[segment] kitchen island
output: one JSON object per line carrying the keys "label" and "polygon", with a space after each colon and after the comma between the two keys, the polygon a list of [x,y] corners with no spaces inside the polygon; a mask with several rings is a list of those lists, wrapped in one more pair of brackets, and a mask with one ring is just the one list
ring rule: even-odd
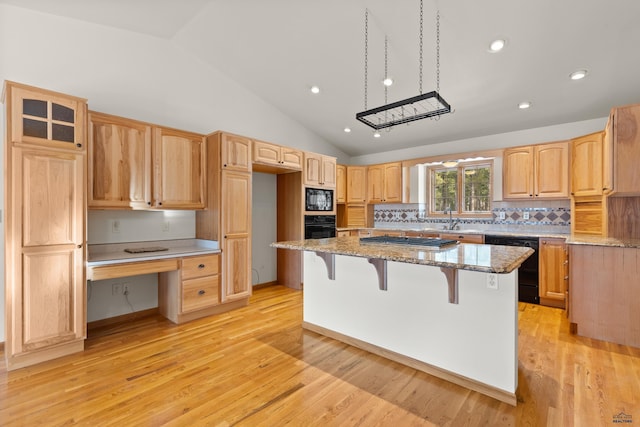
{"label": "kitchen island", "polygon": [[304,302],[303,327],[339,340],[512,404],[516,405],[517,363],[517,268],[533,251],[528,248],[466,244],[459,244],[437,248],[361,243],[358,237],[279,242],[271,245],[278,248],[304,251]]}

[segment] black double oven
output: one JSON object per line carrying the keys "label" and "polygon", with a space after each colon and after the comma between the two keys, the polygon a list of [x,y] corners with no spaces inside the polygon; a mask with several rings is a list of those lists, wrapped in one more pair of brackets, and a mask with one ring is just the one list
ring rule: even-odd
{"label": "black double oven", "polygon": [[308,214],[304,216],[305,221],[304,228],[305,239],[315,239],[336,237],[336,216],[329,214],[321,214],[321,212],[333,212],[334,206],[334,191],[330,189],[305,188],[305,212],[315,214]]}

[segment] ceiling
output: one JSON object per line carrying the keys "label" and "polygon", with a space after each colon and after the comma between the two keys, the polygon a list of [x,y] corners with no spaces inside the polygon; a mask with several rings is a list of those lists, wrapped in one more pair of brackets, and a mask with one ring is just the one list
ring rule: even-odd
{"label": "ceiling", "polygon": [[[351,156],[367,154],[608,116],[610,107],[640,102],[640,24],[640,0],[534,0],[424,0],[424,39],[423,92],[435,91],[436,9],[440,9],[441,22],[440,93],[455,111],[436,120],[426,119],[381,132],[382,138],[373,138],[373,130],[355,119],[355,114],[364,110],[364,14],[369,9],[368,54],[368,109],[384,105],[384,36],[388,37],[388,69],[395,82],[388,90],[389,103],[419,94],[419,0],[320,0],[55,0],[0,0],[4,3],[165,38],[201,58]],[[506,49],[498,53],[488,53],[488,43],[497,38],[507,39]],[[588,70],[587,78],[573,82],[568,75],[579,68]],[[531,101],[532,107],[524,111],[516,108],[521,101]],[[314,96],[309,90],[312,85],[320,86],[320,93]]]}

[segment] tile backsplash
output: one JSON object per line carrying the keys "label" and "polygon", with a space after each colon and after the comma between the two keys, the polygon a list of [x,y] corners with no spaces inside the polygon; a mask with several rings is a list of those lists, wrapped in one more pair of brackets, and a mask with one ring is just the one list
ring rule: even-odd
{"label": "tile backsplash", "polygon": [[[571,222],[570,201],[554,201],[548,202],[530,201],[521,202],[494,202],[491,217],[473,218],[454,218],[460,230],[468,229],[481,230],[505,230],[540,231],[558,233],[569,233]],[[399,228],[423,229],[430,228],[443,228],[449,225],[449,219],[444,217],[429,217],[427,204],[381,204],[374,207],[374,226],[378,228],[386,228],[390,227]],[[500,218],[502,212],[505,219]]]}

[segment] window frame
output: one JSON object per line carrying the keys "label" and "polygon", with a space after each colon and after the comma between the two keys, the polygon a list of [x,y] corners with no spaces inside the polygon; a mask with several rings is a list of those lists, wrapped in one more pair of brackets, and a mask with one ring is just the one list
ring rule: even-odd
{"label": "window frame", "polygon": [[[482,159],[484,160],[464,161],[460,161],[455,167],[447,167],[441,164],[433,165],[428,166],[428,196],[429,216],[436,217],[449,217],[449,212],[437,211],[433,209],[435,205],[434,201],[435,193],[434,184],[435,186],[435,173],[439,171],[450,170],[457,170],[456,202],[457,209],[452,211],[452,216],[460,218],[477,218],[492,217],[493,192],[494,170],[494,159]],[[464,170],[470,167],[478,167],[486,165],[489,169],[489,207],[488,211],[464,211],[464,174]]]}

